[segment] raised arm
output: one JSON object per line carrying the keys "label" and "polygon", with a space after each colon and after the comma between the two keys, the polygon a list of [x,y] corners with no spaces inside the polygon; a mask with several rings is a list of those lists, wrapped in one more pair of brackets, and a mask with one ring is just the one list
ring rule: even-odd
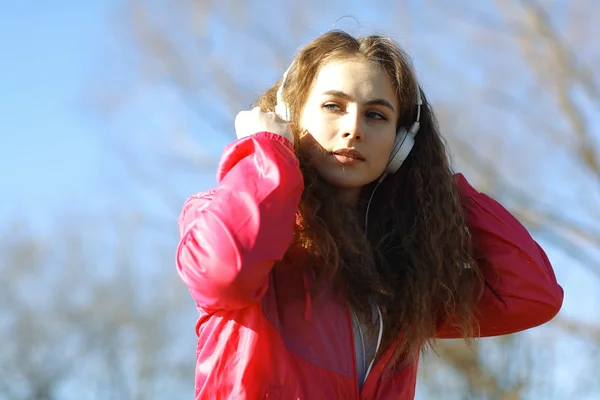
{"label": "raised arm", "polygon": [[[457,174],[456,180],[461,197],[467,211],[467,224],[472,234],[475,259],[484,274],[485,283],[484,292],[476,311],[479,322],[480,337],[508,334],[538,326],[552,319],[561,308],[563,299],[563,290],[557,282],[553,269],[545,253],[519,221],[497,202],[486,195],[475,190],[467,181],[462,174]],[[461,333],[447,324],[441,326],[436,336],[440,338],[459,338]]]}
{"label": "raised arm", "polygon": [[176,255],[176,262],[179,274],[199,306],[205,309],[239,309],[259,300],[268,288],[268,275],[275,261],[281,260],[292,241],[296,211],[303,188],[303,182],[298,160],[294,154],[291,142],[278,134],[262,132],[237,140],[226,148],[220,162],[217,175],[218,188],[193,196],[185,203],[179,221],[180,241]]}

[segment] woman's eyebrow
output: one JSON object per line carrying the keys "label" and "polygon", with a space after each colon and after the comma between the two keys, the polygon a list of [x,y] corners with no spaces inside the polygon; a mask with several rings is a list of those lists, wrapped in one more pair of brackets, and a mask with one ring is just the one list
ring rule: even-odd
{"label": "woman's eyebrow", "polygon": [[[323,91],[323,95],[329,95],[342,98],[349,101],[354,101],[353,97],[346,93],[341,91],[335,90],[328,90],[324,92]],[[383,106],[388,108],[392,111],[395,112],[394,108],[390,102],[384,99],[373,99],[365,103],[368,105],[378,105]]]}

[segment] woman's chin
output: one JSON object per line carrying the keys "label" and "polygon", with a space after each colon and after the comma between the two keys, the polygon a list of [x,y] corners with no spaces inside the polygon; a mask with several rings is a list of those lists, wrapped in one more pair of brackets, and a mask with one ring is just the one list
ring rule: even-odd
{"label": "woman's chin", "polygon": [[370,182],[368,179],[348,179],[348,177],[326,176],[321,176],[321,179],[331,186],[338,190],[343,200],[346,202],[354,203],[358,198],[363,187]]}

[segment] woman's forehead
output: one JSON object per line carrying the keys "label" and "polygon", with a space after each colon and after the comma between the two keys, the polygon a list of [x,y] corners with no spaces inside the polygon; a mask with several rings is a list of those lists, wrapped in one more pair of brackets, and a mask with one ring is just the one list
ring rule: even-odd
{"label": "woman's forehead", "polygon": [[352,96],[356,96],[367,99],[374,98],[387,98],[389,102],[397,98],[394,84],[382,66],[357,57],[354,57],[349,59],[335,60],[330,61],[321,67],[316,77],[312,90],[312,95],[319,95],[328,92],[336,91],[345,93]]}

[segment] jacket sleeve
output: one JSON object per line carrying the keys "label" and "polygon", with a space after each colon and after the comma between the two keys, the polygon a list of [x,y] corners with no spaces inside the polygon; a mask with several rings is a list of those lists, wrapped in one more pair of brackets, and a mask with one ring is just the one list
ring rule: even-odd
{"label": "jacket sleeve", "polygon": [[298,161],[288,140],[277,134],[262,132],[235,141],[225,149],[218,168],[216,189],[193,196],[185,202],[179,221],[180,240],[176,253],[176,263],[179,275],[188,287],[198,306],[206,310],[227,309],[239,309],[259,300],[268,288],[268,275],[274,263],[282,259],[292,241],[297,207],[303,190],[303,180]]}
{"label": "jacket sleeve", "polygon": [[[513,333],[538,326],[551,320],[561,308],[563,299],[563,290],[557,282],[551,265],[545,253],[519,221],[498,203],[486,195],[478,192],[469,184],[461,173],[455,177],[462,202],[466,209],[467,225],[472,234],[474,257],[484,276],[484,290],[476,311],[476,316],[479,323],[479,337],[486,337]],[[461,332],[447,323],[441,325],[435,337],[442,338],[461,338]]]}

